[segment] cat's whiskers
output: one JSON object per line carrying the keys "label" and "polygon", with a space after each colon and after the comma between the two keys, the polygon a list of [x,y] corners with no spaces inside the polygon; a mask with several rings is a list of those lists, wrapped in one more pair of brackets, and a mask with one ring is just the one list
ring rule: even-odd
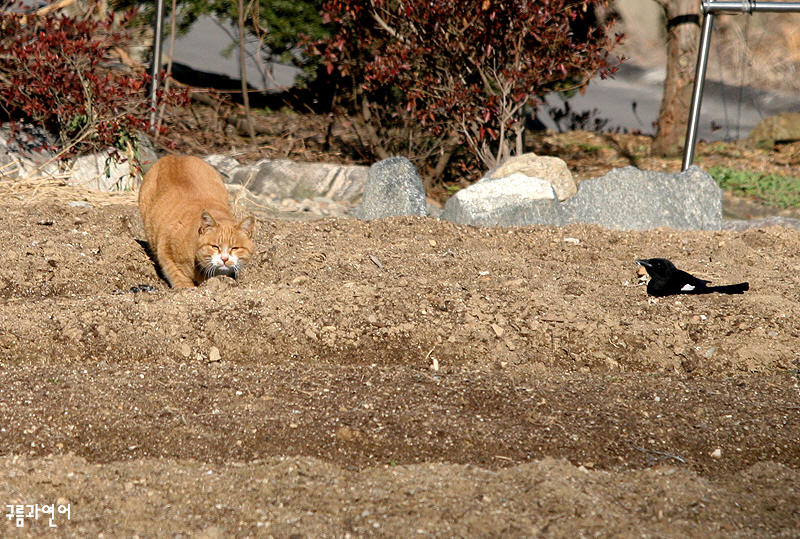
{"label": "cat's whiskers", "polygon": [[243,267],[242,261],[238,258],[231,266],[224,263],[216,263],[212,257],[198,262],[199,269],[204,278],[207,279],[215,276],[226,275],[237,279]]}

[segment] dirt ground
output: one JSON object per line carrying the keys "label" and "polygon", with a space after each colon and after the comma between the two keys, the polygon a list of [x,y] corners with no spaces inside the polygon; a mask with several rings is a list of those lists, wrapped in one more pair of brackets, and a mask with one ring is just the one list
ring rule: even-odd
{"label": "dirt ground", "polygon": [[[172,291],[159,279],[142,245],[144,237],[133,194],[99,195],[61,188],[7,188],[0,200],[0,240],[5,247],[0,284],[0,504],[55,504],[54,529],[48,516],[2,519],[0,537],[143,538],[547,537],[690,538],[797,537],[800,532],[800,233],[777,226],[736,232],[615,232],[591,226],[478,229],[425,218],[294,221],[261,218],[254,238],[258,249],[240,282],[217,278],[192,291]],[[722,284],[749,281],[751,290],[742,296],[705,295],[649,300],[633,260],[657,256],[671,258],[679,267]],[[56,508],[70,505],[69,519]]]}

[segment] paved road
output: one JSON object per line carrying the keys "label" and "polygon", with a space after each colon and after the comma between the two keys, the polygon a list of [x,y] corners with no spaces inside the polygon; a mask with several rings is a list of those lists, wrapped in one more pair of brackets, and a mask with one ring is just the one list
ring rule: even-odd
{"label": "paved road", "polygon": [[[238,27],[228,23],[220,22],[211,16],[199,18],[186,34],[177,38],[175,44],[174,61],[180,68],[175,70],[177,79],[182,68],[185,81],[192,84],[213,86],[224,89],[237,89],[241,87],[241,82],[238,42]],[[260,90],[276,90],[290,88],[299,72],[297,68],[276,63],[270,64],[261,61],[257,39],[252,36],[245,40],[247,53],[246,69],[248,82],[251,87]],[[165,59],[168,52],[169,44],[165,39],[164,48]],[[198,72],[190,76],[186,71],[188,69]]]}
{"label": "paved road", "polygon": [[[618,129],[629,132],[637,130],[645,134],[655,134],[654,124],[657,119],[663,93],[664,71],[642,69],[630,64],[623,64],[614,78],[605,80],[597,79],[591,82],[584,95],[577,95],[569,99],[572,110],[579,113],[597,109],[596,117],[609,120],[606,129]],[[699,128],[699,138],[708,141],[744,139],[761,119],[783,111],[800,111],[800,98],[793,96],[784,96],[727,86],[707,80],[703,98]],[[563,98],[557,95],[550,95],[547,100],[550,107],[563,108]],[[555,123],[545,114],[540,113],[538,118],[550,128],[556,128]],[[712,123],[720,127],[712,129]]]}

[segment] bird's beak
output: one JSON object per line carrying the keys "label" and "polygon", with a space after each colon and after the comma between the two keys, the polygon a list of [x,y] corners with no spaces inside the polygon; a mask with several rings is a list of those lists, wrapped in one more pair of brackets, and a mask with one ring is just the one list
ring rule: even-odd
{"label": "bird's beak", "polygon": [[648,268],[652,267],[650,263],[648,261],[644,260],[636,260],[635,262],[641,266]]}

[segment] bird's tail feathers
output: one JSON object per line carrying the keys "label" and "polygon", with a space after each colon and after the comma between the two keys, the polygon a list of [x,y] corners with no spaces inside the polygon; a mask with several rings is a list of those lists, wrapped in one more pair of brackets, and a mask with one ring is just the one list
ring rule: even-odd
{"label": "bird's tail feathers", "polygon": [[742,294],[749,289],[749,282],[743,282],[741,283],[726,285],[709,287],[706,289],[710,292],[715,292],[725,294]]}

